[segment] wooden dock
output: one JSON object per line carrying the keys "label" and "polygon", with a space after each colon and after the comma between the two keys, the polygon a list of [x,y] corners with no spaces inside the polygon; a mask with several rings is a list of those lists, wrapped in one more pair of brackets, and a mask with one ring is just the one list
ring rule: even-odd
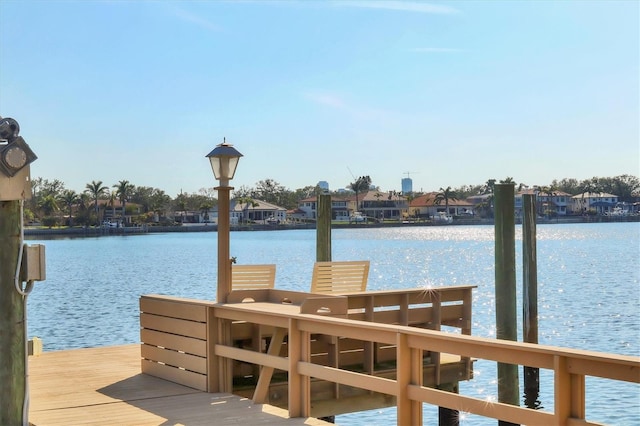
{"label": "wooden dock", "polygon": [[313,418],[289,418],[286,410],[265,404],[255,404],[249,399],[225,393],[207,393],[141,373],[140,366],[140,344],[48,352],[29,358],[29,375],[30,401],[29,420],[32,425],[59,425],[212,425],[266,424],[271,425],[328,425],[329,423]]}

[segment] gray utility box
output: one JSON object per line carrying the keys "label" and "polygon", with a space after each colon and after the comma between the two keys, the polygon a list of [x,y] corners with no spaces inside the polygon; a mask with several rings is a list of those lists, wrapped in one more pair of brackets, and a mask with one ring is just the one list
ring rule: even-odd
{"label": "gray utility box", "polygon": [[45,255],[45,246],[40,244],[33,245],[24,245],[24,249],[21,267],[21,282],[32,281],[44,281],[46,278]]}

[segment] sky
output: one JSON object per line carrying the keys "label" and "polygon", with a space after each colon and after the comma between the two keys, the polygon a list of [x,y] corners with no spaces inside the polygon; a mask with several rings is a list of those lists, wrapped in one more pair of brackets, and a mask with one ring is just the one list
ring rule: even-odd
{"label": "sky", "polygon": [[517,184],[548,185],[554,179],[640,175],[640,11],[637,1],[340,1],[68,1],[0,0],[0,116],[17,119],[21,135],[39,157],[31,166],[31,178],[58,179],[79,193],[94,179],[110,187],[121,181],[158,188],[173,196],[216,186],[206,155],[225,138],[242,154],[232,186],[254,188],[259,181],[270,179],[291,190],[327,181],[332,190],[346,187],[359,176],[368,175],[382,191],[400,190],[402,178],[411,177],[414,191],[433,191],[512,177]]}

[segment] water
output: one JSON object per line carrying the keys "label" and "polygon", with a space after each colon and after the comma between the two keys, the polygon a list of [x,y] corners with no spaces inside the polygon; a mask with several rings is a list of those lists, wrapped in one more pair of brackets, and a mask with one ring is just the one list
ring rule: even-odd
{"label": "water", "polygon": [[[45,351],[139,342],[139,296],[145,294],[160,294],[206,299],[216,298],[216,233],[171,233],[141,235],[28,241],[46,244],[47,280],[36,285],[28,300],[28,335],[42,337]],[[539,225],[537,231],[538,258],[539,342],[543,344],[638,356],[640,351],[640,223],[605,223],[595,224]],[[473,302],[473,336],[495,337],[494,270],[494,228],[490,226],[456,226],[371,229],[341,229],[332,231],[333,260],[370,259],[371,265],[368,289],[373,290],[469,284],[477,285]],[[231,255],[237,257],[239,263],[277,263],[276,288],[303,291],[309,290],[315,252],[315,230],[235,232],[231,234]],[[640,417],[640,388],[636,385],[596,379],[587,379],[587,419],[621,426],[637,424]],[[475,364],[475,380],[460,384],[460,394],[496,401],[495,363],[480,361]],[[338,416],[336,423],[346,425],[395,424],[395,408]],[[552,372],[542,370],[540,402],[545,409],[553,408]],[[461,425],[492,424],[497,422],[461,413]],[[521,237],[518,229],[516,247],[518,288],[521,289]],[[425,406],[424,423],[437,422],[437,408]]]}

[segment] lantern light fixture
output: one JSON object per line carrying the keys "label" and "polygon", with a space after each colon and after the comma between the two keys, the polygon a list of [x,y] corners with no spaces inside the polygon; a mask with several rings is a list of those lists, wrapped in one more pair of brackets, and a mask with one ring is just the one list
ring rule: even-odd
{"label": "lantern light fixture", "polygon": [[233,179],[239,160],[243,155],[233,147],[233,145],[226,142],[226,138],[224,138],[222,143],[216,146],[206,157],[209,158],[214,175],[215,178],[223,182]]}
{"label": "lantern light fixture", "polygon": [[8,177],[13,177],[25,167],[37,159],[37,157],[22,137],[18,135],[20,129],[17,121],[11,118],[4,118],[0,117],[0,171]]}

